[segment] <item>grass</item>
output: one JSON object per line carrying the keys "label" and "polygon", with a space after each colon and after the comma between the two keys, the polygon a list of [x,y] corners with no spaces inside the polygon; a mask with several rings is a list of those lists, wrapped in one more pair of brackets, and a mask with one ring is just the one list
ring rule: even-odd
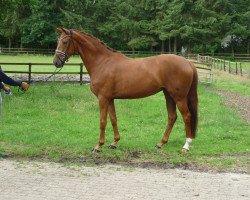
{"label": "grass", "polygon": [[[216,94],[208,89],[203,85],[199,85],[199,95],[200,99],[199,110],[199,117],[200,115],[198,137],[193,141],[191,151],[187,154],[183,154],[180,150],[185,141],[184,126],[180,114],[170,137],[169,142],[162,150],[155,150],[154,145],[159,142],[161,138],[167,123],[167,119],[164,98],[161,93],[144,99],[130,100],[116,100],[118,124],[121,135],[121,140],[116,150],[111,150],[106,147],[113,141],[113,132],[109,121],[106,133],[106,143],[97,157],[93,156],[90,151],[98,141],[99,133],[99,112],[97,100],[90,91],[89,86],[69,85],[52,85],[50,86],[34,86],[25,94],[17,92],[13,87],[14,96],[4,96],[3,114],[0,133],[0,142],[2,149],[16,156],[27,157],[47,157],[54,160],[89,158],[88,159],[103,162],[144,162],[168,164],[175,166],[187,163],[204,164],[210,166],[224,166],[231,167],[238,164],[239,160],[229,156],[234,155],[249,153],[249,125],[238,116],[223,105],[221,98]],[[227,159],[217,159],[221,155],[229,155]],[[240,163],[244,163],[244,158]]]}
{"label": "grass", "polygon": [[241,66],[246,68],[250,68],[250,62],[241,62]]}
{"label": "grass", "polygon": [[239,93],[246,96],[250,96],[250,79],[236,75],[234,75],[221,71],[215,70],[213,71],[214,77],[214,81],[212,85],[214,87],[218,89],[228,90]]}

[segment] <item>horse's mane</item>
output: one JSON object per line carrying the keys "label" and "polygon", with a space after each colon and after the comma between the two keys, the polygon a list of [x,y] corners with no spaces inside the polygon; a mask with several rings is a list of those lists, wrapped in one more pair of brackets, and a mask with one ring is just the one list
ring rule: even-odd
{"label": "horse's mane", "polygon": [[113,52],[120,52],[116,50],[112,48],[111,48],[105,43],[99,39],[92,35],[88,33],[82,31],[74,30],[75,31],[79,33],[89,37],[96,40],[98,42],[104,46],[109,50]]}

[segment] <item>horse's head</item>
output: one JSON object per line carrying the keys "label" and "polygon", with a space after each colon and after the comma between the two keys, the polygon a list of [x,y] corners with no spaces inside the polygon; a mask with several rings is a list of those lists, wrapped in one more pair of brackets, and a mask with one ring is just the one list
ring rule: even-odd
{"label": "horse's head", "polygon": [[55,52],[54,58],[53,62],[56,67],[59,68],[63,67],[64,63],[68,60],[69,57],[75,53],[74,41],[73,40],[72,34],[73,34],[72,30],[68,30],[63,28],[57,28],[57,31],[61,34],[59,40],[58,38],[57,48]]}

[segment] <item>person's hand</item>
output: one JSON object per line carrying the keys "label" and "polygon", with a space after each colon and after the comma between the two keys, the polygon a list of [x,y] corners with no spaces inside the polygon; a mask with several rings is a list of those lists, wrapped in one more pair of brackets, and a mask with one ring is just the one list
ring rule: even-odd
{"label": "person's hand", "polygon": [[10,91],[10,88],[4,85],[2,89],[7,92]]}
{"label": "person's hand", "polygon": [[4,85],[2,89],[6,92],[4,93],[11,95],[12,93],[9,87],[8,87]]}
{"label": "person's hand", "polygon": [[27,91],[29,88],[29,84],[25,82],[22,82],[20,87],[21,87],[22,90]]}

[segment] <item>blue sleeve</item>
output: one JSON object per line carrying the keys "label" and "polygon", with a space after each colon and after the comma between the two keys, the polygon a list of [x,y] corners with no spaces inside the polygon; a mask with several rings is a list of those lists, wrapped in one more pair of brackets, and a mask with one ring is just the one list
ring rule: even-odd
{"label": "blue sleeve", "polygon": [[[9,77],[0,69],[0,82],[4,82],[3,83],[13,86],[20,86],[21,84],[21,82],[13,80],[13,79]],[[4,87],[3,86],[3,84],[1,83],[0,88]]]}
{"label": "blue sleeve", "polygon": [[4,83],[0,82],[0,91],[2,89],[4,85],[2,84]]}

